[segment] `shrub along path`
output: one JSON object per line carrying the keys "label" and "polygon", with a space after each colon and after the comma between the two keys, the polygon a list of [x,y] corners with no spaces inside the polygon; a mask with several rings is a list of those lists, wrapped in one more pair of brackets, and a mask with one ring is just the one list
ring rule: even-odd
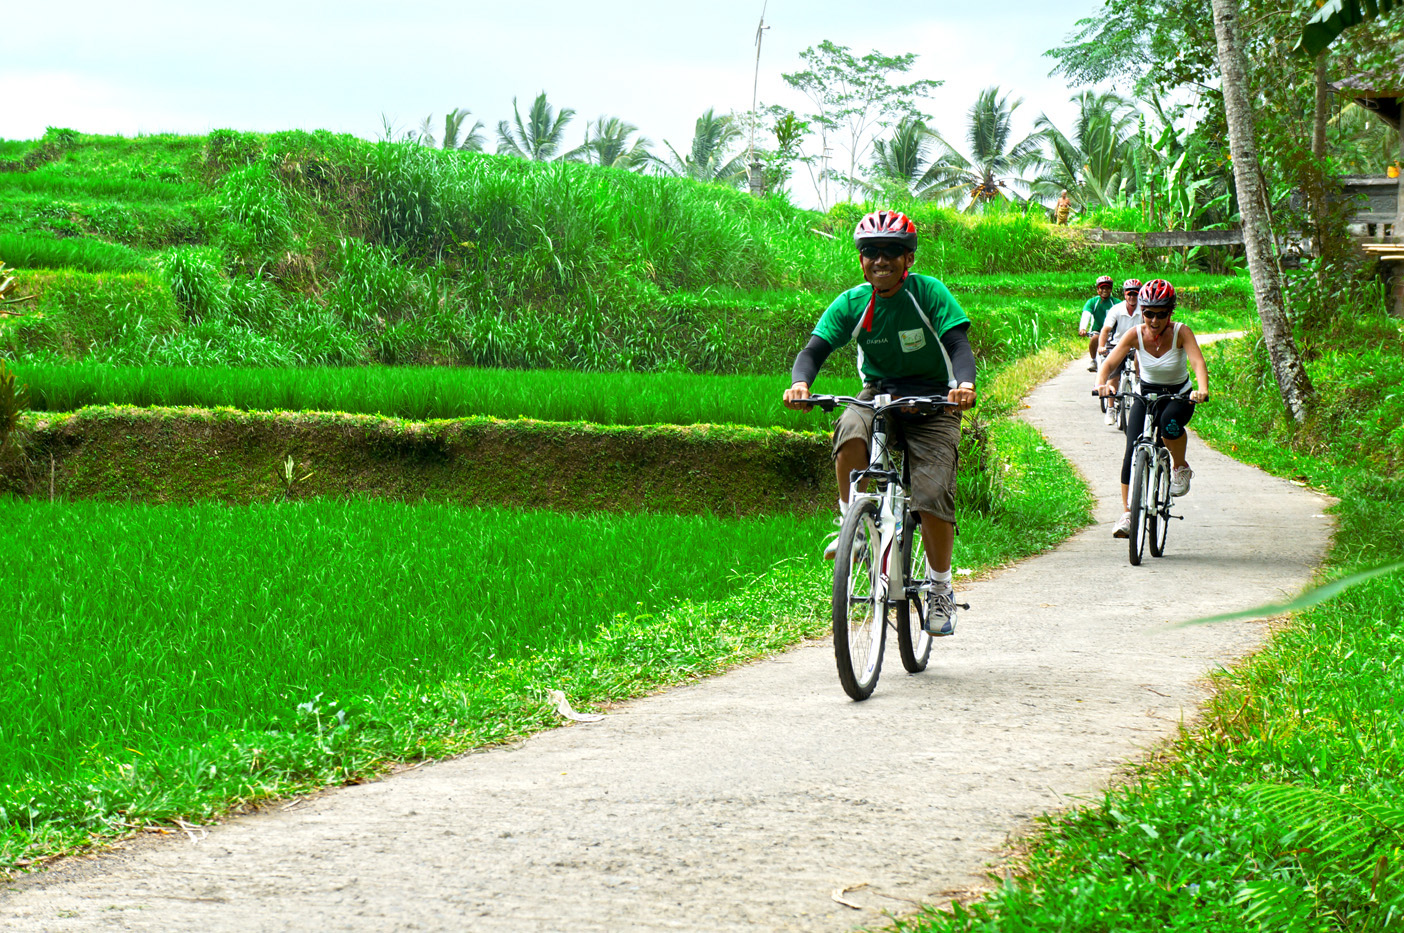
{"label": "shrub along path", "polygon": [[1194,712],[1204,672],[1253,648],[1264,626],[1247,622],[1169,631],[1163,623],[1273,600],[1304,586],[1328,542],[1324,499],[1191,443],[1194,487],[1170,533],[1168,555],[1133,569],[1109,529],[1120,511],[1117,478],[1122,436],[1101,423],[1081,361],[1034,393],[1027,416],[1087,475],[1099,500],[1097,523],[1053,551],[962,589],[972,606],[955,637],[938,643],[928,672],[907,677],[893,651],[873,699],[852,704],[839,689],[828,644],[813,644],[718,678],[614,708],[601,723],[572,725],[506,748],[463,757],[178,837],[145,841],[116,856],[71,863],[0,893],[0,930],[502,930],[844,930],[979,888],[984,866],[1037,815],[1097,793],[1125,761],[1142,754]]}

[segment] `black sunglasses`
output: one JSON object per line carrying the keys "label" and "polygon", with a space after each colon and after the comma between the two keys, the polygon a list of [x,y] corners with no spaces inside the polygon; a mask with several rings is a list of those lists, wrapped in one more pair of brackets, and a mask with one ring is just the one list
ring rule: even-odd
{"label": "black sunglasses", "polygon": [[896,258],[904,255],[910,251],[906,247],[899,245],[866,245],[859,248],[860,255],[867,259],[876,259],[880,257],[891,258]]}
{"label": "black sunglasses", "polygon": [[1169,317],[1171,313],[1169,310],[1157,311],[1148,310],[1142,311],[1142,316],[1147,319],[1156,320]]}

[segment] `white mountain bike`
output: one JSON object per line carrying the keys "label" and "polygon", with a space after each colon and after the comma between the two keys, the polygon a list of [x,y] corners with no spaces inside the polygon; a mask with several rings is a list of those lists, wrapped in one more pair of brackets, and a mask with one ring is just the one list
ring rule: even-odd
{"label": "white mountain bike", "polygon": [[933,639],[924,629],[925,597],[931,586],[918,516],[911,511],[909,499],[910,467],[904,451],[889,444],[889,418],[902,414],[933,414],[956,404],[941,397],[906,397],[897,400],[882,394],[869,401],[847,396],[813,395],[800,402],[831,413],[837,405],[856,405],[873,410],[875,416],[869,445],[870,461],[866,469],[853,471],[850,477],[849,506],[839,532],[833,582],[833,628],[835,656],[841,685],[852,700],[864,700],[872,694],[880,675],[887,625],[895,627],[903,667],[913,674],[926,668]]}

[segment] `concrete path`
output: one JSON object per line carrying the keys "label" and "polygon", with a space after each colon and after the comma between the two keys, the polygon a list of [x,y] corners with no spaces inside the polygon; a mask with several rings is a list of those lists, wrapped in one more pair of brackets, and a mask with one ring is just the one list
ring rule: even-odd
{"label": "concrete path", "polygon": [[906,676],[891,641],[888,663],[872,700],[853,704],[839,689],[830,646],[814,644],[718,678],[621,706],[600,723],[557,729],[514,747],[467,756],[212,828],[204,839],[160,838],[99,859],[74,862],[0,892],[0,931],[512,931],[843,931],[982,884],[982,868],[1039,813],[1095,797],[1120,766],[1171,733],[1202,698],[1201,675],[1258,644],[1263,626],[1242,622],[1170,632],[1164,623],[1277,599],[1302,588],[1328,543],[1322,498],[1213,453],[1192,439],[1193,488],[1170,532],[1167,556],[1134,569],[1109,528],[1120,511],[1117,477],[1123,436],[1104,426],[1089,391],[1092,377],[1081,361],[1034,393],[1026,416],[1088,476],[1099,498],[1098,523],[1054,551],[963,590],[973,608],[961,617],[958,636],[938,642],[926,674]]}

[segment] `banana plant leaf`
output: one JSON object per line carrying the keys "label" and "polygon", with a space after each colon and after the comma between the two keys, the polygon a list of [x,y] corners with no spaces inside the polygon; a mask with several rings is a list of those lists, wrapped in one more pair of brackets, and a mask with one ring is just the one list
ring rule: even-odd
{"label": "banana plant leaf", "polygon": [[1296,46],[1296,50],[1312,57],[1321,52],[1346,29],[1387,14],[1402,3],[1392,0],[1326,0],[1305,26]]}

